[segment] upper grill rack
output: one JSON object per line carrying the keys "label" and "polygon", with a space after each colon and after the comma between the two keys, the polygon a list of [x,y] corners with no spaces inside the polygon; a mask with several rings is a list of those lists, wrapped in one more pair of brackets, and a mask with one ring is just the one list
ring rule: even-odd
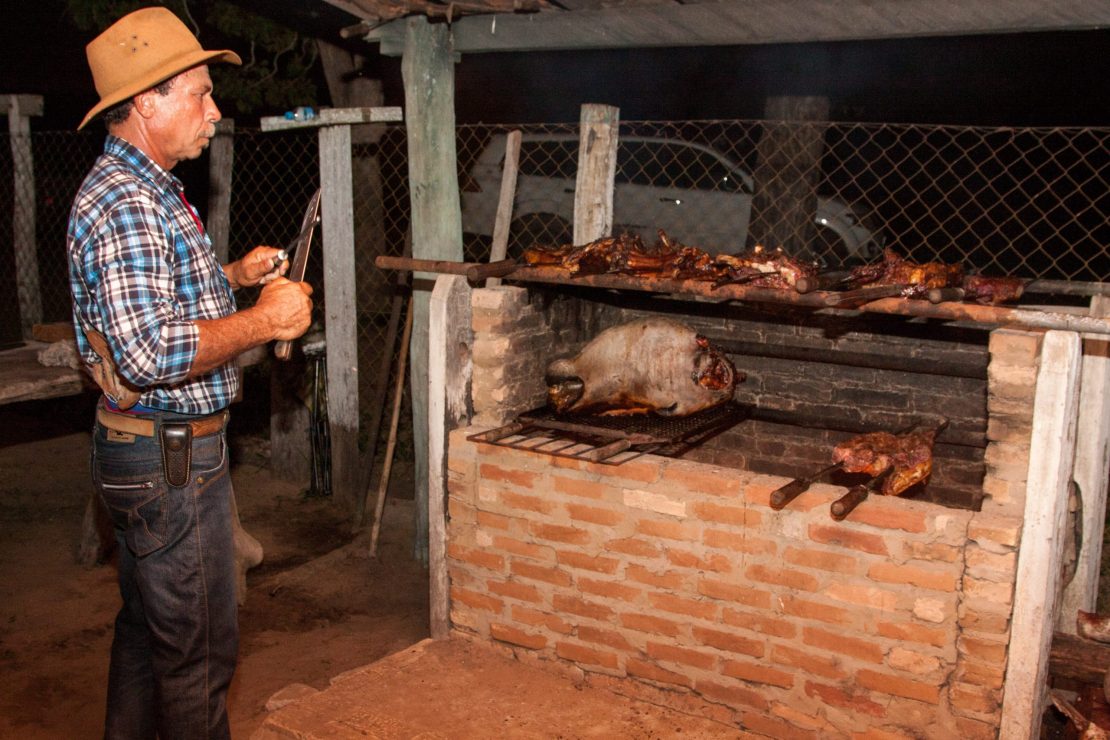
{"label": "upper grill rack", "polygon": [[511,423],[469,436],[468,439],[515,449],[612,465],[619,465],[643,454],[677,456],[746,418],[746,410],[734,401],[683,417],[665,417],[652,414],[642,415],[610,416],[571,414],[558,415],[546,406],[521,414]]}

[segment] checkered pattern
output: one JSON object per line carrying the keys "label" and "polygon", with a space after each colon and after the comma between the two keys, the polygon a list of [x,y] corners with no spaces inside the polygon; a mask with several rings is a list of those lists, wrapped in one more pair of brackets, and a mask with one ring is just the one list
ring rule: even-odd
{"label": "checkered pattern", "polygon": [[237,366],[232,363],[195,378],[186,379],[197,350],[199,332],[195,320],[221,318],[236,311],[233,293],[200,222],[185,199],[181,182],[125,141],[109,135],[104,150],[80,188],[71,211],[67,239],[74,319],[80,352],[87,363],[99,361],[85,340],[81,327],[91,327],[105,335],[120,374],[133,385],[144,390],[139,402],[146,407],[187,414],[208,414],[226,407],[237,393],[240,381]]}

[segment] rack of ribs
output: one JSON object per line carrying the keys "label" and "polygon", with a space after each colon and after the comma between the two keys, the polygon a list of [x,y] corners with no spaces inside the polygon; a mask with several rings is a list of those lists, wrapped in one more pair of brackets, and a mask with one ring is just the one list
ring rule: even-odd
{"label": "rack of ribs", "polygon": [[928,478],[932,470],[933,446],[939,426],[896,435],[886,432],[869,433],[854,437],[836,446],[833,453],[833,459],[845,472],[865,474],[874,477],[885,475],[880,491],[883,495],[899,495],[915,484]]}

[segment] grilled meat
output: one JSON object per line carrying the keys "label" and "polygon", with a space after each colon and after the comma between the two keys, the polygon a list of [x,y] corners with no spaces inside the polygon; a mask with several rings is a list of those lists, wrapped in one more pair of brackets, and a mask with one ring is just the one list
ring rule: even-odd
{"label": "grilled meat", "polygon": [[931,288],[961,287],[963,277],[963,268],[961,263],[948,264],[936,262],[926,263],[913,263],[902,258],[889,248],[884,251],[884,259],[878,262],[854,268],[851,272],[849,280],[858,287],[888,286],[903,286],[902,295],[906,297],[921,297]]}
{"label": "grilled meat", "polygon": [[1020,298],[1023,293],[1025,281],[1019,278],[1011,277],[992,277],[977,275],[969,275],[964,278],[963,284],[965,300],[973,301],[984,304],[997,304],[1015,301]]}
{"label": "grilled meat", "polygon": [[560,413],[632,414],[653,412],[665,416],[685,416],[731,400],[736,382],[743,379],[726,356],[688,326],[666,318],[646,318],[607,329],[589,342],[576,357],[551,361],[546,372],[549,403]]}
{"label": "grilled meat", "polygon": [[924,480],[932,473],[932,450],[937,430],[935,428],[896,435],[886,432],[869,433],[854,437],[836,446],[833,455],[834,462],[840,463],[844,472],[863,473],[873,477],[889,472],[882,485],[881,492],[886,495],[899,495],[914,484]]}
{"label": "grilled meat", "polygon": [[736,283],[746,283],[759,287],[786,289],[793,289],[798,279],[802,277],[816,277],[817,271],[813,264],[804,263],[789,257],[780,248],[772,251],[757,245],[751,251],[735,255],[719,254],[714,262],[719,274],[715,281],[717,285]]}
{"label": "grilled meat", "polygon": [[573,248],[571,245],[553,246],[535,245],[525,249],[522,255],[523,261],[529,266],[562,266],[563,260]]}

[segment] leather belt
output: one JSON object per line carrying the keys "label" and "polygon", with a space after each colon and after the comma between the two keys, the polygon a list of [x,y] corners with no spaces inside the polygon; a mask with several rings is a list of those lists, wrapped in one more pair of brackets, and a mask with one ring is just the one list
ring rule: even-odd
{"label": "leather belt", "polygon": [[[154,420],[133,415],[116,413],[102,407],[97,409],[97,420],[104,427],[120,432],[147,437],[154,437],[156,432],[156,425]],[[191,427],[193,437],[202,437],[217,433],[225,428],[229,415],[227,411],[223,411],[216,414],[189,421],[176,421],[172,423],[186,423]]]}

